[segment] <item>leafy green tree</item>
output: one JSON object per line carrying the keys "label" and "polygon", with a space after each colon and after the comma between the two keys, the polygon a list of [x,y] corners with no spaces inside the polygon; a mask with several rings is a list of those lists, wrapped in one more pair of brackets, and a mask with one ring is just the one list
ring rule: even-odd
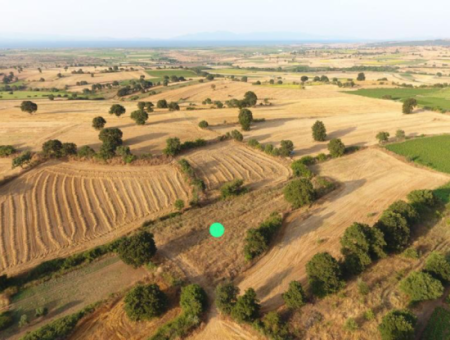
{"label": "leafy green tree", "polygon": [[397,213],[403,216],[407,221],[409,225],[411,225],[415,223],[419,220],[419,215],[415,208],[410,204],[404,201],[400,200],[393,202],[386,210],[385,210],[383,214],[385,214],[388,212],[392,212]]}
{"label": "leafy green tree", "polygon": [[138,110],[144,111],[143,110],[145,109],[146,105],[146,103],[144,102],[138,102],[137,107],[138,105]]}
{"label": "leafy green tree", "polygon": [[440,280],[441,282],[446,283],[450,282],[450,263],[448,259],[440,252],[434,251],[428,257],[425,262],[424,271],[430,274],[434,277]]}
{"label": "leafy green tree", "polygon": [[334,158],[340,157],[344,155],[345,151],[345,146],[340,139],[333,139],[329,142],[328,147],[328,149],[330,153],[330,155]]}
{"label": "leafy green tree", "polygon": [[406,310],[393,310],[384,316],[381,323],[378,327],[382,340],[408,340],[414,338],[415,324],[416,326],[417,318],[410,311]]}
{"label": "leafy green tree", "polygon": [[0,157],[4,157],[9,156],[17,152],[17,150],[11,145],[0,145]]}
{"label": "leafy green tree", "polygon": [[119,117],[125,113],[126,111],[126,110],[122,105],[118,104],[113,104],[115,105],[112,105],[109,111],[109,114],[113,114],[118,117]]}
{"label": "leafy green tree", "polygon": [[306,295],[300,282],[296,281],[291,281],[289,285],[289,289],[284,293],[283,292],[282,297],[287,307],[291,309],[299,309],[306,304]]}
{"label": "leafy green tree", "polygon": [[425,210],[426,209],[434,207],[438,202],[437,198],[432,190],[414,190],[407,195],[408,199],[416,210],[421,211]]}
{"label": "leafy green tree", "polygon": [[243,295],[238,298],[232,310],[231,315],[236,321],[250,323],[256,320],[259,316],[260,306],[259,301],[257,298],[256,293],[253,288],[249,288]]}
{"label": "leafy green tree", "polygon": [[327,136],[326,129],[324,123],[321,121],[316,121],[312,127],[312,131],[313,139],[316,141],[325,141]]}
{"label": "leafy green tree", "polygon": [[92,127],[97,130],[99,130],[103,129],[106,123],[106,121],[103,117],[99,116],[97,117],[95,117],[92,122]]}
{"label": "leafy green tree", "polygon": [[239,288],[231,283],[230,282],[226,283],[219,284],[216,288],[215,292],[216,298],[215,303],[220,312],[227,315],[231,314],[233,308],[236,303],[237,299],[237,295],[239,294]]}
{"label": "leafy green tree", "polygon": [[38,109],[38,105],[31,101],[23,101],[21,104],[21,110],[22,112],[26,112],[30,114],[31,114],[37,111]]}
{"label": "leafy green tree", "polygon": [[402,108],[402,112],[405,114],[409,114],[413,112],[414,109],[417,105],[417,100],[413,98],[409,98],[409,99],[404,100]]}
{"label": "leafy green tree", "polygon": [[376,223],[374,227],[380,230],[384,235],[386,243],[386,249],[391,252],[398,252],[404,250],[408,245],[410,241],[410,228],[407,221],[401,214],[391,211],[387,211],[381,216],[380,220]]}
{"label": "leafy green tree", "polygon": [[42,148],[42,152],[45,157],[54,158],[58,158],[62,156],[62,146],[63,144],[58,140],[50,140],[43,143]]}
{"label": "leafy green tree", "polygon": [[61,156],[76,155],[77,153],[77,145],[74,143],[63,143],[62,146],[61,152]]}
{"label": "leafy green tree", "polygon": [[280,144],[279,152],[281,156],[287,157],[291,155],[294,149],[294,146],[292,141],[288,140],[282,140]]}
{"label": "leafy green tree", "polygon": [[313,178],[313,174],[311,170],[300,160],[297,160],[292,163],[291,164],[291,168],[293,171],[294,176],[299,177],[303,177],[309,179]]}
{"label": "leafy green tree", "polygon": [[203,129],[208,127],[209,125],[207,121],[203,120],[199,122],[198,126],[201,128],[203,128]]}
{"label": "leafy green tree", "polygon": [[318,253],[307,263],[306,268],[308,278],[313,294],[319,297],[323,297],[327,295],[335,293],[341,289],[344,285],[344,281],[342,279],[341,269],[338,262],[327,252]]}
{"label": "leafy green tree", "polygon": [[243,141],[243,137],[242,132],[241,134],[238,130],[235,130],[231,131],[231,136],[234,140],[242,142]]}
{"label": "leafy green tree", "polygon": [[237,196],[246,192],[246,189],[242,187],[244,182],[242,179],[236,179],[232,181],[225,184],[221,186],[220,190],[222,199],[225,199],[233,196]]}
{"label": "leafy green tree", "polygon": [[135,268],[141,267],[143,265],[148,263],[156,253],[157,249],[153,238],[153,234],[145,231],[141,231],[136,234],[124,239],[120,243],[117,251],[122,261],[131,266]]}
{"label": "leafy green tree", "polygon": [[257,96],[254,92],[250,91],[247,91],[244,96],[244,100],[247,104],[249,106],[255,106],[257,102]]}
{"label": "leafy green tree", "polygon": [[157,104],[157,108],[168,108],[168,104],[166,100],[164,99],[160,99],[162,100],[158,100]]}
{"label": "leafy green tree", "polygon": [[180,304],[184,312],[191,315],[195,316],[199,316],[206,311],[207,305],[207,297],[206,293],[203,288],[196,284],[190,284],[190,285],[183,287],[181,293],[180,300]]}
{"label": "leafy green tree", "polygon": [[169,111],[179,111],[180,109],[179,105],[177,104],[179,103],[174,102],[170,102],[168,105]]}
{"label": "leafy green tree", "polygon": [[309,79],[309,77],[307,76],[302,76],[301,79],[302,83],[304,83],[308,81]]}
{"label": "leafy green tree", "polygon": [[22,168],[26,165],[30,163],[32,158],[32,153],[29,151],[24,151],[18,156],[12,159],[12,167],[13,169],[19,166]]}
{"label": "leafy green tree", "polygon": [[241,79],[242,82],[247,82],[248,81],[248,77],[247,76],[243,76]]}
{"label": "leafy green tree", "polygon": [[442,296],[444,292],[444,288],[441,282],[430,275],[430,274],[422,272],[413,272],[400,282],[400,288],[403,292],[409,296],[412,302],[418,302],[428,300],[433,300],[438,298]]}
{"label": "leafy green tree", "polygon": [[244,109],[240,109],[239,116],[239,122],[242,128],[242,130],[247,131],[251,130],[250,129],[250,125],[253,120],[253,116],[251,111],[247,109],[243,108]]}
{"label": "leafy green tree", "polygon": [[119,146],[123,144],[122,138],[123,134],[121,130],[117,128],[105,128],[100,131],[99,138],[103,143],[104,144],[110,147],[114,150]]}
{"label": "leafy green tree", "polygon": [[389,139],[390,134],[387,132],[379,132],[376,136],[376,137],[379,142],[379,143],[383,143],[388,141]]}
{"label": "leafy green tree", "polygon": [[142,110],[136,110],[131,113],[131,119],[133,119],[136,123],[138,125],[145,125],[145,124],[149,117],[146,111]]}
{"label": "leafy green tree", "polygon": [[293,209],[299,208],[305,205],[311,204],[316,198],[316,194],[312,184],[310,180],[304,178],[298,179],[292,181],[284,187],[284,196],[287,201],[292,204]]}
{"label": "leafy green tree", "polygon": [[357,79],[359,81],[364,81],[366,79],[365,74],[361,72],[361,73],[358,74]]}
{"label": "leafy green tree", "polygon": [[173,156],[177,154],[181,151],[181,143],[179,139],[179,138],[174,137],[176,138],[170,138],[166,140],[166,147],[163,151],[164,154],[167,155]]}
{"label": "leafy green tree", "polygon": [[124,300],[125,304],[124,308],[126,313],[130,320],[137,321],[149,320],[162,315],[167,310],[168,304],[167,296],[162,292],[157,284],[151,284],[147,285],[138,285],[127,294]]}
{"label": "leafy green tree", "polygon": [[83,146],[78,149],[77,154],[80,157],[89,159],[95,156],[95,151],[89,146]]}

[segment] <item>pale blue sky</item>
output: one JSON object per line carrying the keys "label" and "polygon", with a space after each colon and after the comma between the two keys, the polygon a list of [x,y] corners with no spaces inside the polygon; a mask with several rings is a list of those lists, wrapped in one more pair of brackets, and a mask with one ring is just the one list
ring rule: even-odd
{"label": "pale blue sky", "polygon": [[4,36],[13,33],[72,36],[76,37],[151,38],[169,38],[191,33],[217,31],[228,31],[238,33],[263,32],[302,32],[321,36],[370,39],[394,39],[411,38],[450,37],[450,0],[254,0],[12,0],[0,0],[0,35]]}

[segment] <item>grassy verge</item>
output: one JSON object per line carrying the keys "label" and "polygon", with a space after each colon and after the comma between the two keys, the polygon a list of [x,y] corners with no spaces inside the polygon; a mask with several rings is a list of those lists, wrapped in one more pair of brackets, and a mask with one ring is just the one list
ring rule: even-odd
{"label": "grassy verge", "polygon": [[450,311],[441,307],[437,307],[434,311],[421,338],[423,340],[450,340]]}

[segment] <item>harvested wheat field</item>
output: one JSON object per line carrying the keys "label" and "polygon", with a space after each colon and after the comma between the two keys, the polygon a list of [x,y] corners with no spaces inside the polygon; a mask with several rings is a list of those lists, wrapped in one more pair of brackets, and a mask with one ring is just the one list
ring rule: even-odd
{"label": "harvested wheat field", "polygon": [[129,167],[118,166],[112,167],[95,165],[90,163],[55,163],[38,167],[5,185],[0,191],[0,252],[1,256],[0,261],[1,270],[10,273],[25,269],[45,260],[91,247],[117,237],[139,225],[143,220],[166,214],[173,210],[173,204],[176,199],[188,200],[189,196],[187,187],[181,174],[172,165]]}
{"label": "harvested wheat field", "polygon": [[205,148],[194,151],[184,156],[194,168],[199,176],[203,179],[208,189],[213,190],[218,189],[222,184],[237,179],[243,179],[245,184],[251,183],[254,188],[269,184],[273,185],[286,180],[290,174],[290,170],[275,158],[269,157],[260,152],[251,149],[234,142],[228,142],[226,143],[217,143]]}

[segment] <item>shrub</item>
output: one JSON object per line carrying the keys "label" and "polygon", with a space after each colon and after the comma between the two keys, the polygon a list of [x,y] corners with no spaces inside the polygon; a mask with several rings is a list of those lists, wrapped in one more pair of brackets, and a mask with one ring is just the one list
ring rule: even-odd
{"label": "shrub", "polygon": [[168,104],[166,100],[164,99],[162,99],[158,101],[157,104],[157,108],[168,108]]}
{"label": "shrub", "polygon": [[387,132],[379,132],[376,136],[376,137],[379,142],[380,143],[387,142],[389,139],[390,134]]}
{"label": "shrub", "polygon": [[257,229],[250,228],[247,232],[247,236],[245,240],[244,253],[247,260],[251,260],[256,257],[268,250],[271,241],[275,234],[280,229],[282,225],[283,219],[281,215],[277,213],[272,213],[271,216],[262,223],[260,225]]}
{"label": "shrub", "polygon": [[253,116],[251,111],[247,109],[243,108],[244,109],[240,109],[239,116],[238,115],[240,125],[241,125],[243,131],[249,131],[250,129],[250,125],[253,120]]}
{"label": "shrub", "polygon": [[37,317],[41,317],[47,315],[48,311],[49,310],[45,307],[40,307],[35,310],[35,316]]}
{"label": "shrub", "polygon": [[269,312],[262,318],[262,322],[257,324],[262,326],[262,330],[264,334],[268,336],[269,339],[280,340],[290,339],[288,327],[282,320],[280,316],[277,312]]}
{"label": "shrub", "polygon": [[313,139],[316,141],[325,141],[327,136],[325,126],[322,121],[316,121],[312,127],[312,131]]}
{"label": "shrub", "polygon": [[417,105],[417,103],[416,99],[412,98],[411,98],[404,100],[402,108],[402,112],[405,114],[409,114],[412,113],[412,112]]}
{"label": "shrub", "polygon": [[109,111],[109,114],[113,114],[118,117],[119,117],[126,112],[126,110],[122,105],[118,104],[113,104],[115,105],[112,105]]}
{"label": "shrub", "polygon": [[7,311],[0,314],[0,331],[4,330],[10,327],[14,322],[14,320],[10,311]]}
{"label": "shrub", "polygon": [[236,196],[245,193],[247,190],[244,188],[242,186],[244,182],[242,179],[237,179],[233,181],[225,184],[220,188],[221,193],[221,197],[224,199],[228,198],[232,196]]}
{"label": "shrub", "polygon": [[137,125],[145,125],[145,124],[149,117],[147,112],[143,110],[136,110],[131,113],[130,117],[134,120]]}
{"label": "shrub", "polygon": [[307,263],[306,268],[308,278],[313,294],[319,297],[323,297],[327,295],[335,293],[341,289],[344,285],[344,281],[342,279],[341,269],[338,262],[327,252],[317,254]]}
{"label": "shrub", "polygon": [[272,155],[274,151],[274,146],[271,144],[266,144],[264,148],[264,152],[267,154]]}
{"label": "shrub", "polygon": [[291,163],[291,168],[293,171],[294,176],[299,177],[304,177],[308,179],[309,179],[313,177],[313,173],[312,172],[301,160],[298,160]]}
{"label": "shrub", "polygon": [[410,228],[408,224],[406,219],[401,215],[395,212],[387,211],[381,216],[380,220],[376,223],[374,227],[380,230],[384,235],[386,243],[386,249],[391,252],[396,252],[404,250],[408,245],[410,241]]}
{"label": "shrub", "polygon": [[180,106],[179,105],[177,102],[170,102],[167,107],[168,107],[169,111],[178,111],[180,110]]}
{"label": "shrub", "polygon": [[181,143],[179,139],[179,138],[174,137],[176,138],[170,138],[166,140],[166,147],[163,151],[164,154],[167,155],[173,156],[180,152],[181,150]]}
{"label": "shrub", "polygon": [[381,324],[377,327],[380,333],[383,340],[405,340],[414,338],[414,334],[415,326],[417,321],[416,317],[412,313],[407,310],[394,310],[383,316]]}
{"label": "shrub", "polygon": [[344,328],[348,331],[352,332],[357,330],[359,327],[355,319],[353,318],[348,318],[345,323]]}
{"label": "shrub", "polygon": [[199,122],[198,126],[201,128],[207,128],[209,125],[207,121],[203,120]]}
{"label": "shrub", "polygon": [[405,137],[405,131],[399,129],[399,130],[396,131],[396,138],[400,139],[404,139]]}
{"label": "shrub", "polygon": [[190,285],[183,287],[181,293],[180,300],[180,304],[182,308],[185,313],[197,316],[201,315],[206,309],[207,305],[207,296],[203,288],[196,284],[190,284]]}
{"label": "shrub", "polygon": [[299,162],[305,165],[312,165],[316,163],[316,159],[314,157],[310,156],[304,156],[299,159]]}
{"label": "shrub", "polygon": [[54,158],[58,158],[62,156],[62,143],[58,140],[50,140],[42,144],[42,152],[45,157]]}
{"label": "shrub", "polygon": [[287,201],[292,204],[293,209],[299,208],[305,205],[310,204],[315,200],[316,193],[310,180],[306,179],[298,179],[290,182],[284,189],[284,196]]}
{"label": "shrub", "polygon": [[217,307],[221,313],[228,315],[232,313],[231,312],[237,300],[237,296],[239,293],[239,288],[235,286],[231,283],[222,283],[217,286],[215,291],[216,298],[215,302]]}
{"label": "shrub", "polygon": [[19,328],[22,328],[28,325],[29,323],[28,316],[25,314],[23,314],[23,316],[22,314],[18,323]]}
{"label": "shrub", "polygon": [[23,166],[28,164],[31,162],[32,156],[31,152],[29,151],[24,151],[18,156],[12,159],[12,168],[15,168],[19,166],[22,168],[23,168]]}
{"label": "shrub", "polygon": [[247,289],[244,294],[245,295],[239,296],[232,310],[231,315],[236,321],[241,322],[245,322],[250,323],[256,320],[259,316],[260,307],[259,302],[257,298],[256,293],[252,288]]}
{"label": "shrub", "polygon": [[0,145],[0,157],[4,157],[9,156],[17,152],[15,148],[13,146],[9,145]]}
{"label": "shrub", "polygon": [[165,294],[160,289],[158,285],[154,284],[148,285],[139,285],[132,289],[126,296],[124,300],[125,304],[124,308],[127,315],[132,321],[137,321],[148,320],[161,315],[167,310],[168,300]]}
{"label": "shrub", "polygon": [[415,208],[410,204],[409,205],[406,201],[398,200],[390,205],[384,212],[385,215],[388,212],[398,213],[399,214],[405,218],[410,225],[414,224],[415,223],[419,220],[419,215]]}
{"label": "shrub", "polygon": [[280,151],[280,155],[286,157],[290,156],[293,151],[294,147],[293,142],[289,140],[282,140],[281,143],[279,151]]}
{"label": "shrub", "polygon": [[326,154],[322,153],[318,154],[316,157],[317,161],[322,162],[327,160],[328,158],[328,156]]}
{"label": "shrub", "polygon": [[184,201],[180,199],[177,199],[174,204],[175,208],[180,211],[183,209],[184,209],[185,205]]}
{"label": "shrub", "polygon": [[419,210],[422,210],[433,207],[437,204],[437,198],[432,190],[415,190],[408,194],[408,199],[415,208]]}
{"label": "shrub", "polygon": [[411,259],[418,259],[420,258],[420,254],[418,253],[417,249],[413,247],[408,247],[410,248],[405,249],[402,254],[403,257]]}
{"label": "shrub", "polygon": [[450,263],[444,255],[440,252],[434,251],[428,257],[425,262],[424,271],[430,274],[437,279],[444,283],[450,282]]}
{"label": "shrub", "polygon": [[357,283],[359,295],[360,293],[363,296],[369,295],[370,289],[367,283],[362,280],[363,279],[358,279]]}
{"label": "shrub", "polygon": [[97,117],[95,117],[92,122],[92,126],[95,130],[99,130],[103,129],[106,123],[106,121],[103,117],[99,116]]}
{"label": "shrub", "polygon": [[363,315],[365,320],[370,321],[375,319],[375,314],[373,310],[372,309],[368,309],[370,310],[365,311]]}
{"label": "shrub", "polygon": [[284,293],[283,292],[282,297],[287,307],[291,309],[299,309],[306,304],[306,295],[300,282],[296,281],[291,281],[289,285],[289,289]]}
{"label": "shrub", "polygon": [[249,146],[256,148],[261,147],[260,143],[255,139],[249,139],[247,143],[248,143]]}
{"label": "shrub", "polygon": [[432,300],[443,296],[444,288],[442,284],[439,280],[435,279],[430,275],[426,273],[422,272],[414,272],[400,282],[400,289],[409,296],[412,302],[418,302],[426,300]]}
{"label": "shrub", "polygon": [[95,152],[91,147],[87,146],[82,146],[82,147],[78,149],[77,153],[78,157],[86,158],[88,159],[93,157],[94,155],[95,157]]}
{"label": "shrub", "polygon": [[121,241],[117,251],[121,259],[127,264],[135,268],[137,268],[149,262],[155,254],[157,250],[153,237],[153,234],[145,231],[141,231],[136,234],[127,238],[126,238]]}
{"label": "shrub", "polygon": [[234,140],[242,142],[243,141],[243,137],[242,133],[237,130],[233,130],[232,132],[231,130],[231,136]]}
{"label": "shrub", "polygon": [[72,143],[63,143],[62,146],[61,152],[61,156],[76,155],[77,153],[77,148],[76,144]]}
{"label": "shrub", "polygon": [[328,149],[330,153],[330,155],[334,158],[343,156],[345,152],[345,146],[340,139],[333,139],[329,142],[328,147]]}

